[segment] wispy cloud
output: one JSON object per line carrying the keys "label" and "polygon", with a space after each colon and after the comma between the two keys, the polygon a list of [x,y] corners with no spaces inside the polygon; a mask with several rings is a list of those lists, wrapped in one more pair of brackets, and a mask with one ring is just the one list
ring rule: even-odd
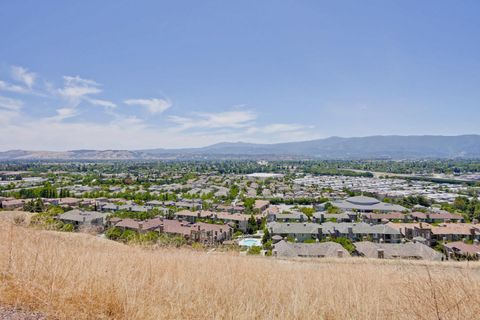
{"label": "wispy cloud", "polygon": [[112,109],[117,107],[118,106],[114,103],[110,101],[101,99],[88,99],[88,102],[92,104],[93,105],[104,107],[108,109]]}
{"label": "wispy cloud", "polygon": [[194,113],[192,117],[170,116],[168,120],[180,126],[181,129],[200,128],[244,128],[252,124],[252,122],[258,117],[253,111],[247,110],[233,110],[235,111],[230,111],[214,113]]}
{"label": "wispy cloud", "polygon": [[54,116],[45,118],[48,120],[55,121],[62,121],[68,118],[70,118],[74,117],[78,115],[78,113],[77,109],[69,107],[64,107],[66,108],[60,108],[56,110],[57,114]]}
{"label": "wispy cloud", "polygon": [[0,96],[0,109],[2,109],[12,111],[20,111],[20,110],[23,106],[23,102],[19,100],[6,97],[2,96]]}
{"label": "wispy cloud", "polygon": [[[206,145],[222,141],[277,142],[311,137],[314,133],[313,127],[294,123],[271,123],[262,121],[255,110],[244,106],[237,106],[230,109],[217,112],[193,112],[185,114],[173,114],[166,118],[154,118],[139,110],[144,109],[151,114],[161,114],[173,106],[169,99],[153,98],[128,99],[117,105],[115,101],[102,97],[102,85],[96,81],[78,76],[63,76],[63,84],[59,87],[22,67],[12,67],[10,78],[0,82],[0,109],[0,149],[8,148],[43,149],[90,148],[127,148],[132,149],[154,147],[190,147]],[[45,109],[31,111],[40,105]],[[17,94],[28,95],[18,100]]]}
{"label": "wispy cloud", "polygon": [[297,124],[278,123],[274,124],[267,125],[259,130],[260,131],[266,133],[273,133],[286,132],[299,131],[313,128],[313,126],[309,126]]}
{"label": "wispy cloud", "polygon": [[16,117],[20,115],[20,112],[23,106],[23,102],[19,100],[6,97],[0,95],[0,127],[3,128],[8,129],[10,122]]}
{"label": "wispy cloud", "polygon": [[25,68],[20,66],[12,66],[11,69],[11,74],[13,79],[25,85],[30,89],[33,85],[36,79],[37,75],[34,73],[29,71]]}
{"label": "wispy cloud", "polygon": [[76,104],[78,104],[82,98],[89,95],[101,93],[100,85],[98,83],[92,80],[80,78],[79,76],[71,77],[73,76],[64,76],[64,87],[58,90],[59,94],[66,99]]}
{"label": "wispy cloud", "polygon": [[28,90],[25,88],[21,86],[13,84],[0,80],[0,91],[5,91],[17,93],[26,93]]}
{"label": "wispy cloud", "polygon": [[146,108],[150,113],[154,114],[158,113],[162,113],[171,107],[172,105],[171,101],[166,99],[151,98],[149,99],[129,99],[124,101],[125,104],[133,106],[140,106]]}

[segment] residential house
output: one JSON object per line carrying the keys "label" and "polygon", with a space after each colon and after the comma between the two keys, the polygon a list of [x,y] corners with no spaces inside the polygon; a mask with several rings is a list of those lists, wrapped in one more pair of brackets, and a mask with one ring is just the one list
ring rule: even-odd
{"label": "residential house", "polygon": [[207,219],[207,218],[211,218],[213,216],[213,212],[209,211],[205,211],[203,210],[199,211],[181,210],[182,211],[175,212],[174,215],[177,220],[182,220],[187,221],[192,223],[196,222],[198,218]]}
{"label": "residential house", "polygon": [[150,232],[156,232],[185,237],[188,241],[201,242],[207,244],[215,244],[231,239],[232,235],[232,228],[227,225],[208,224],[200,222],[198,223],[190,223],[185,221],[171,220],[158,217],[141,221],[133,219],[123,219],[115,224],[115,227],[125,230],[127,229],[141,233]]}
{"label": "residential house", "polygon": [[8,200],[3,200],[1,203],[1,207],[6,210],[12,210],[20,208],[23,208],[23,206],[25,202],[25,200],[21,199],[12,199]]}
{"label": "residential house", "polygon": [[312,217],[312,221],[316,223],[323,223],[328,221],[333,222],[355,222],[357,219],[358,213],[349,211],[345,212],[336,214],[331,214],[324,211],[319,211],[314,213]]}
{"label": "residential house", "polygon": [[273,236],[277,235],[285,238],[289,237],[295,239],[296,242],[303,242],[306,240],[318,239],[322,239],[322,226],[318,224],[314,223],[306,223],[308,222],[300,223],[287,223],[271,222],[266,225],[271,235]]}
{"label": "residential house", "polygon": [[385,223],[390,221],[407,222],[411,220],[410,215],[399,212],[383,213],[374,213],[370,212],[368,213],[362,213],[361,217],[363,222],[370,223],[374,223],[376,224],[381,223]]}
{"label": "residential house", "polygon": [[362,256],[370,258],[399,259],[424,260],[438,261],[442,260],[444,256],[440,253],[429,247],[421,243],[411,243],[413,242],[405,243],[375,243],[367,241],[363,241],[354,243],[357,253]]}
{"label": "residential house", "polygon": [[75,207],[79,205],[82,200],[83,199],[75,198],[67,197],[69,198],[63,198],[59,199],[59,205],[63,207]]}
{"label": "residential house", "polygon": [[435,223],[458,222],[464,222],[464,220],[463,216],[446,212],[433,213],[413,212],[410,214],[413,220],[420,222]]}
{"label": "residential house", "polygon": [[478,260],[480,257],[480,246],[478,240],[474,240],[472,245],[463,241],[457,241],[443,244],[443,247],[449,258],[461,260],[462,259],[471,259]]}
{"label": "residential house", "polygon": [[349,239],[352,241],[360,241],[368,239],[374,242],[399,243],[402,237],[400,232],[396,229],[392,228],[389,225],[383,224],[351,223],[337,223],[327,222],[322,224],[321,225],[323,235],[333,237],[344,237]]}
{"label": "residential house", "polygon": [[262,212],[268,208],[270,204],[270,201],[266,200],[260,200],[256,199],[253,208],[255,210],[260,210],[258,211]]}
{"label": "residential house", "polygon": [[64,223],[68,224],[72,224],[76,229],[80,227],[95,227],[100,229],[104,227],[106,215],[103,213],[95,211],[86,211],[75,209],[66,212],[58,216],[58,220],[62,221]]}
{"label": "residential house", "polygon": [[343,246],[337,243],[333,242],[302,243],[291,243],[283,240],[276,243],[272,251],[272,255],[275,257],[287,257],[291,258],[296,257],[314,258],[329,257],[346,257],[350,256],[349,252],[343,248]]}
{"label": "residential house", "polygon": [[461,223],[444,223],[437,226],[421,222],[419,223],[404,224],[388,223],[387,225],[393,228],[397,228],[402,229],[402,234],[408,239],[424,243],[430,246],[433,246],[442,241],[459,241],[465,239],[472,240],[480,238],[480,226],[475,224]]}
{"label": "residential house", "polygon": [[268,213],[267,216],[267,222],[275,222],[273,221],[280,222],[301,222],[308,221],[308,217],[304,214],[300,212],[285,212],[281,213]]}

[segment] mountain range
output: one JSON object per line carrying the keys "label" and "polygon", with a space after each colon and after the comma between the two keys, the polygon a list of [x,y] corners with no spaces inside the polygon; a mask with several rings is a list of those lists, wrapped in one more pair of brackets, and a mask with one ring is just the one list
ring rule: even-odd
{"label": "mountain range", "polygon": [[254,159],[258,158],[273,159],[305,158],[328,159],[411,159],[434,158],[480,158],[480,135],[439,136],[435,135],[409,136],[392,136],[374,136],[349,138],[335,137],[306,141],[269,144],[261,144],[238,142],[234,143],[226,142],[214,144],[207,147],[175,149],[118,150],[84,150],[58,151],[38,151],[12,150],[0,152],[0,160],[119,160],[178,159]]}

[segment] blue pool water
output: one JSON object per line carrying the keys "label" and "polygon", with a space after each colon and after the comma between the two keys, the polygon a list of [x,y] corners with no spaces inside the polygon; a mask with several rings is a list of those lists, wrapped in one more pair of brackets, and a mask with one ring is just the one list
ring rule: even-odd
{"label": "blue pool water", "polygon": [[239,241],[239,243],[240,246],[252,247],[253,246],[261,246],[261,239],[250,238],[246,238]]}

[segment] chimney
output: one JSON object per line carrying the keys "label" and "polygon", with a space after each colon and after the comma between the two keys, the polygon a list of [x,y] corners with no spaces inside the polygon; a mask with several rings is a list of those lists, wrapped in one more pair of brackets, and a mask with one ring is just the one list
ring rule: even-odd
{"label": "chimney", "polygon": [[323,231],[322,227],[319,227],[318,230],[318,239],[322,239],[323,235]]}
{"label": "chimney", "polygon": [[377,257],[380,259],[384,259],[384,249],[377,249]]}
{"label": "chimney", "polygon": [[337,256],[338,258],[342,258],[343,256],[343,251],[339,249],[338,251],[337,249]]}

